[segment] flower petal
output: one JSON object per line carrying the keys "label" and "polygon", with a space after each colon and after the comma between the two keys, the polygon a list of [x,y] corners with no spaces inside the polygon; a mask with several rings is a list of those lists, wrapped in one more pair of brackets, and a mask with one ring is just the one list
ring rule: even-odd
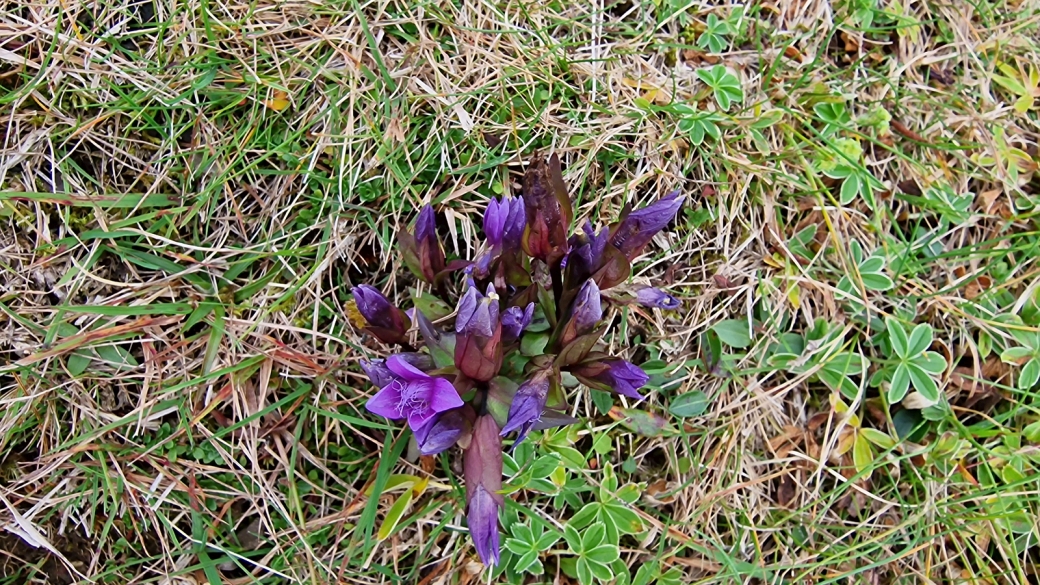
{"label": "flower petal", "polygon": [[462,406],[463,402],[454,386],[448,381],[442,378],[432,378],[428,392],[429,409],[435,412],[441,412]]}
{"label": "flower petal", "polygon": [[419,381],[429,379],[428,375],[418,369],[407,361],[404,357],[395,354],[388,357],[386,361],[386,367],[395,374],[409,381]]}
{"label": "flower petal", "polygon": [[391,383],[382,389],[366,402],[366,408],[371,412],[389,419],[398,419],[403,418],[399,408],[401,400],[401,394],[399,384],[395,383]]}

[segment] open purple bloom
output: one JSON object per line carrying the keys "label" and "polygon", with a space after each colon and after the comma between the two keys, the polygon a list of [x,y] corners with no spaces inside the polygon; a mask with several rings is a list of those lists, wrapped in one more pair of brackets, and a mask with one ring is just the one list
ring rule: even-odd
{"label": "open purple bloom", "polygon": [[414,432],[420,452],[424,455],[435,455],[453,446],[463,434],[469,430],[471,425],[469,420],[462,414],[465,407],[450,410],[438,414],[424,426]]}
{"label": "open purple bloom", "polygon": [[673,219],[683,203],[683,197],[676,191],[648,206],[630,213],[611,231],[610,243],[619,250],[630,260],[636,257],[651,240],[654,235],[666,227]]}
{"label": "open purple bloom", "polygon": [[608,391],[612,391],[637,400],[643,400],[644,396],[637,391],[649,381],[649,376],[639,367],[625,360],[616,358],[610,358],[605,360],[588,364],[583,364],[572,372],[581,382],[592,388]]}
{"label": "open purple bloom", "polygon": [[496,565],[499,561],[499,544],[498,517],[499,509],[503,504],[503,496],[499,493],[502,486],[502,446],[498,427],[491,415],[483,415],[475,421],[470,445],[465,451],[463,463],[468,505],[467,520],[471,536],[478,554],[485,565]]}
{"label": "open purple bloom", "polygon": [[526,308],[522,309],[518,306],[511,307],[505,310],[501,316],[503,342],[509,343],[519,338],[522,333],[530,324],[533,318],[534,310],[534,302],[528,304]]}
{"label": "open purple bloom", "polygon": [[651,287],[645,287],[636,291],[636,301],[640,304],[647,307],[671,310],[678,309],[681,305],[679,300],[659,289]]}
{"label": "open purple bloom", "polygon": [[518,430],[519,434],[515,440],[513,448],[520,444],[540,419],[545,407],[549,388],[548,371],[543,370],[521,385],[514,396],[508,415],[506,423],[501,432],[502,435]]}
{"label": "open purple bloom", "polygon": [[373,413],[391,419],[407,419],[410,428],[414,431],[423,427],[438,413],[462,406],[463,402],[453,385],[445,379],[432,377],[416,368],[400,355],[393,355],[386,359],[385,366],[394,377],[382,389],[366,403],[366,408]]}

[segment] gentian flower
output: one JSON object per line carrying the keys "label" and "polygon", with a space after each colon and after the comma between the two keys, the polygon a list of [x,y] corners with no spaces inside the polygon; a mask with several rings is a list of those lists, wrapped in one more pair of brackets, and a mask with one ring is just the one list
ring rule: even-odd
{"label": "gentian flower", "polygon": [[445,268],[445,258],[444,253],[436,234],[436,220],[434,211],[430,205],[426,205],[421,210],[414,228],[414,234],[403,230],[398,233],[402,249],[404,262],[417,277],[429,283],[434,283],[437,277]]}
{"label": "gentian flower", "polygon": [[432,377],[416,368],[400,355],[392,355],[386,360],[385,367],[394,376],[385,386],[366,403],[366,408],[373,413],[391,419],[407,419],[410,428],[414,431],[423,427],[438,413],[462,406],[463,402],[453,385],[445,379]]}
{"label": "gentian flower", "polygon": [[636,302],[647,307],[671,310],[678,309],[681,305],[679,300],[659,289],[651,287],[645,287],[636,291]]}
{"label": "gentian flower", "polygon": [[513,448],[520,444],[540,419],[545,408],[549,387],[549,370],[542,370],[521,385],[514,396],[505,425],[500,434],[502,435],[519,430]]}
{"label": "gentian flower", "polygon": [[464,374],[473,380],[487,381],[496,376],[501,367],[503,358],[501,341],[502,331],[499,315],[499,299],[493,285],[488,285],[487,296],[480,295],[475,287],[470,287],[460,301],[457,309],[456,322],[456,339],[454,351],[455,366]]}
{"label": "gentian flower", "polygon": [[439,413],[424,426],[414,432],[415,437],[420,451],[423,455],[435,455],[453,446],[461,436],[470,431],[471,424],[463,412],[469,407],[462,407]]}
{"label": "gentian flower", "polygon": [[504,343],[510,343],[519,338],[522,333],[530,324],[533,318],[534,310],[534,302],[528,304],[526,308],[522,309],[518,306],[511,307],[507,309],[501,314],[502,332],[502,339]]}
{"label": "gentian flower", "polygon": [[569,278],[575,283],[583,281],[595,274],[602,265],[604,252],[609,238],[608,229],[601,229],[599,233],[595,232],[591,223],[586,221],[581,232],[573,234],[569,241],[571,250],[566,258]]}
{"label": "gentian flower", "polygon": [[407,329],[407,316],[387,299],[379,290],[372,286],[363,284],[353,288],[352,293],[358,311],[368,324],[365,329],[385,343],[399,343],[404,340]]}
{"label": "gentian flower", "polygon": [[611,232],[610,243],[619,250],[630,260],[634,259],[651,240],[655,234],[667,226],[675,216],[683,202],[683,197],[676,191],[648,206],[630,213],[619,222]]}
{"label": "gentian flower", "polygon": [[641,400],[645,398],[637,391],[649,381],[649,376],[639,367],[625,360],[616,358],[611,358],[602,361],[584,364],[576,368],[572,372],[578,380],[591,388],[607,391],[612,391],[637,400]]}
{"label": "gentian flower", "polygon": [[473,428],[473,435],[469,447],[465,451],[463,464],[466,487],[468,507],[467,519],[469,530],[479,557],[485,565],[496,565],[499,561],[499,544],[498,517],[499,509],[504,503],[503,496],[499,493],[502,487],[502,446],[498,427],[492,416],[487,414],[477,418]]}
{"label": "gentian flower", "polygon": [[508,213],[505,220],[502,238],[502,243],[504,251],[511,251],[518,252],[521,247],[521,243],[526,224],[526,214],[523,197],[519,197],[507,200],[509,206]]}
{"label": "gentian flower", "polygon": [[578,292],[574,300],[569,320],[564,327],[560,339],[561,346],[565,346],[578,337],[590,333],[602,319],[603,313],[599,288],[594,280],[589,278]]}

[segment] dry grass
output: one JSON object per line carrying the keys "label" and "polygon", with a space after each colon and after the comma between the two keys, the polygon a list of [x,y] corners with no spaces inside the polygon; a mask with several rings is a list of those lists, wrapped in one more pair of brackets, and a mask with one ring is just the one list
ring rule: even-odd
{"label": "dry grass", "polygon": [[[267,583],[470,583],[485,580],[464,532],[460,493],[451,477],[452,460],[401,459],[400,429],[370,417],[361,406],[371,390],[355,366],[358,359],[387,351],[345,320],[349,288],[365,281],[403,299],[409,286],[393,238],[420,203],[433,202],[445,217],[448,254],[470,255],[486,198],[515,186],[534,150],[560,153],[579,217],[610,218],[626,203],[641,204],[678,187],[688,195],[687,211],[636,267],[636,278],[664,284],[685,303],[679,314],[631,310],[611,343],[640,341],[632,357],[685,365],[680,383],[651,393],[643,408],[666,415],[674,396],[699,389],[711,399],[703,415],[672,421],[681,431],[657,438],[631,434],[600,413],[587,391],[576,392],[577,411],[590,418],[571,439],[594,462],[569,472],[579,487],[600,482],[603,464],[613,462],[626,481],[643,482],[637,509],[649,531],[622,540],[622,558],[634,575],[645,564],[677,582],[1036,582],[1039,489],[1035,436],[1021,431],[1037,418],[1037,392],[1015,387],[1019,369],[994,358],[1013,339],[1001,316],[1021,314],[1028,330],[1037,324],[1037,112],[1014,110],[1016,95],[994,77],[1039,64],[1035,4],[883,1],[868,33],[851,5],[813,0],[752,3],[734,42],[714,57],[695,47],[711,14],[724,19],[734,7],[710,3],[446,2],[71,2],[9,3],[0,10],[0,248],[0,375],[2,484],[0,582]],[[831,391],[809,372],[791,373],[770,365],[764,352],[785,333],[808,331],[819,318],[844,331],[838,340],[883,366],[888,350],[876,317],[930,323],[950,367],[939,379],[950,407],[892,450],[876,448],[865,466],[849,452],[858,423],[894,436],[900,424],[864,378],[855,420],[832,408]],[[697,70],[717,61],[736,72],[745,98],[718,118],[723,137],[694,146],[668,103],[719,111]],[[394,534],[379,544],[370,539],[395,497],[370,501],[363,493],[378,465],[432,479]],[[851,164],[883,181],[875,202],[838,200],[840,183],[819,171],[821,161],[838,160],[839,137],[858,139],[865,156]],[[723,320],[756,319],[752,345],[727,350],[728,377],[697,368],[704,333]],[[866,291],[848,242],[885,254],[892,290]],[[576,512],[563,498],[524,490],[512,496],[557,528]],[[927,187],[976,194],[962,217],[938,208]],[[829,134],[814,105],[841,100],[848,106],[844,130]],[[548,582],[563,582],[561,543],[544,557]],[[791,239],[806,226],[818,226],[805,258]],[[850,307],[843,277],[850,274],[863,314]],[[608,432],[609,448],[593,453],[592,439]],[[776,124],[754,130],[755,122],[776,113]]]}

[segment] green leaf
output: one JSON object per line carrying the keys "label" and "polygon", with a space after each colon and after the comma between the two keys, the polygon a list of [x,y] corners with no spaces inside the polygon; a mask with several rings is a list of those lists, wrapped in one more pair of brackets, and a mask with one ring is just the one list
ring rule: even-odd
{"label": "green leaf", "polygon": [[1040,361],[1035,356],[1024,365],[1019,373],[1018,384],[1018,388],[1022,390],[1027,390],[1032,389],[1040,378]]}
{"label": "green leaf", "polygon": [[748,347],[751,343],[752,338],[750,325],[747,320],[735,319],[721,321],[710,329],[715,332],[722,343],[738,349]]}
{"label": "green leaf", "polygon": [[937,403],[939,399],[939,389],[935,381],[928,373],[915,363],[909,363],[906,367],[914,387],[926,400],[933,404]]}
{"label": "green leaf", "polygon": [[896,355],[902,358],[909,358],[908,352],[909,340],[905,330],[901,324],[892,317],[886,317],[885,321],[890,343],[893,351]]}
{"label": "green leaf", "polygon": [[[610,564],[619,558],[619,550],[617,546],[609,544],[605,544],[586,551],[583,555],[591,561],[594,561],[598,564],[605,566]],[[609,579],[611,575],[610,576],[601,578]]]}
{"label": "green leaf", "polygon": [[901,363],[896,368],[893,374],[887,396],[889,404],[897,404],[905,397],[909,390],[910,380],[910,373],[906,364]]}
{"label": "green leaf", "polygon": [[897,444],[895,439],[887,434],[872,428],[861,428],[858,432],[869,441],[875,445],[883,449],[891,449]]}
{"label": "green leaf", "polygon": [[395,529],[411,504],[414,496],[413,490],[409,489],[403,493],[391,507],[377,533],[377,540],[382,541],[389,537]]}
{"label": "green leaf", "polygon": [[686,418],[699,416],[705,412],[709,404],[709,397],[702,391],[697,390],[680,395],[673,399],[669,405],[669,413],[680,418]]}
{"label": "green leaf", "polygon": [[530,357],[542,355],[549,340],[550,336],[546,333],[527,333],[522,337],[520,350],[522,355]]}
{"label": "green leaf", "polygon": [[595,521],[599,516],[602,505],[598,502],[589,502],[570,518],[567,525],[579,529],[584,528]]}
{"label": "green leaf", "polygon": [[633,483],[628,483],[620,488],[615,495],[622,501],[628,504],[631,504],[638,500],[642,492],[643,488],[641,485]]}
{"label": "green leaf", "polygon": [[838,391],[851,400],[857,399],[860,388],[847,376],[828,369],[822,369],[817,372],[817,377],[830,388]]}
{"label": "green leaf", "polygon": [[589,389],[591,400],[601,414],[607,414],[613,405],[613,397],[611,393],[605,391],[594,389]]}
{"label": "green leaf", "polygon": [[874,460],[874,453],[870,441],[865,438],[861,433],[857,433],[854,443],[853,450],[853,459],[856,470],[861,473],[869,469]]}
{"label": "green leaf", "polygon": [[926,323],[922,323],[915,326],[909,337],[908,342],[907,356],[915,356],[924,352],[931,345],[933,337],[932,327]]}
{"label": "green leaf", "polygon": [[861,180],[857,174],[850,174],[845,179],[840,189],[840,196],[839,200],[843,205],[847,205],[853,202],[859,193],[862,186]]}
{"label": "green leaf", "polygon": [[665,418],[659,415],[636,409],[625,409],[615,406],[609,413],[610,417],[632,432],[649,437],[654,437],[674,434],[676,430]]}
{"label": "green leaf", "polygon": [[637,534],[643,531],[644,527],[640,518],[634,511],[621,504],[616,502],[603,505],[603,510],[613,521],[618,531],[628,534]]}
{"label": "green leaf", "polygon": [[913,359],[912,362],[925,371],[934,375],[939,375],[945,372],[947,365],[946,359],[939,353],[932,351],[926,351]]}
{"label": "green leaf", "polygon": [[1013,347],[1005,350],[1001,353],[1001,360],[1006,363],[1013,364],[1019,364],[1023,360],[1034,355],[1034,350],[1026,347]]}
{"label": "green leaf", "polygon": [[564,464],[571,469],[580,470],[585,468],[585,458],[579,450],[564,445],[563,447],[554,447],[553,450],[559,454]]}
{"label": "green leaf", "polygon": [[577,529],[568,522],[568,524],[564,526],[564,531],[563,535],[565,540],[567,543],[569,550],[577,554],[582,551],[582,539]]}
{"label": "green leaf", "polygon": [[533,575],[540,575],[544,573],[544,568],[538,557],[538,553],[534,551],[528,551],[518,556],[513,565],[513,570],[518,573],[527,572]]}
{"label": "green leaf", "polygon": [[604,544],[606,540],[606,526],[601,522],[597,522],[587,528],[581,538],[583,551],[589,551]]}
{"label": "green leaf", "polygon": [[1023,437],[1031,443],[1036,443],[1040,442],[1040,421],[1035,421],[1023,427],[1022,433]]}
{"label": "green leaf", "polygon": [[594,581],[594,577],[591,569],[588,560],[583,557],[579,557],[577,560],[576,568],[578,580],[581,585],[592,585]]}
{"label": "green leaf", "polygon": [[561,534],[553,530],[549,530],[536,541],[535,548],[540,551],[544,551],[547,550],[560,540]]}
{"label": "green leaf", "polygon": [[866,273],[860,275],[864,286],[867,290],[878,291],[886,291],[891,289],[895,285],[891,278],[884,274],[878,273]]}
{"label": "green leaf", "polygon": [[92,360],[91,356],[84,351],[77,351],[68,356],[66,366],[70,374],[74,377],[76,377],[84,373]]}

